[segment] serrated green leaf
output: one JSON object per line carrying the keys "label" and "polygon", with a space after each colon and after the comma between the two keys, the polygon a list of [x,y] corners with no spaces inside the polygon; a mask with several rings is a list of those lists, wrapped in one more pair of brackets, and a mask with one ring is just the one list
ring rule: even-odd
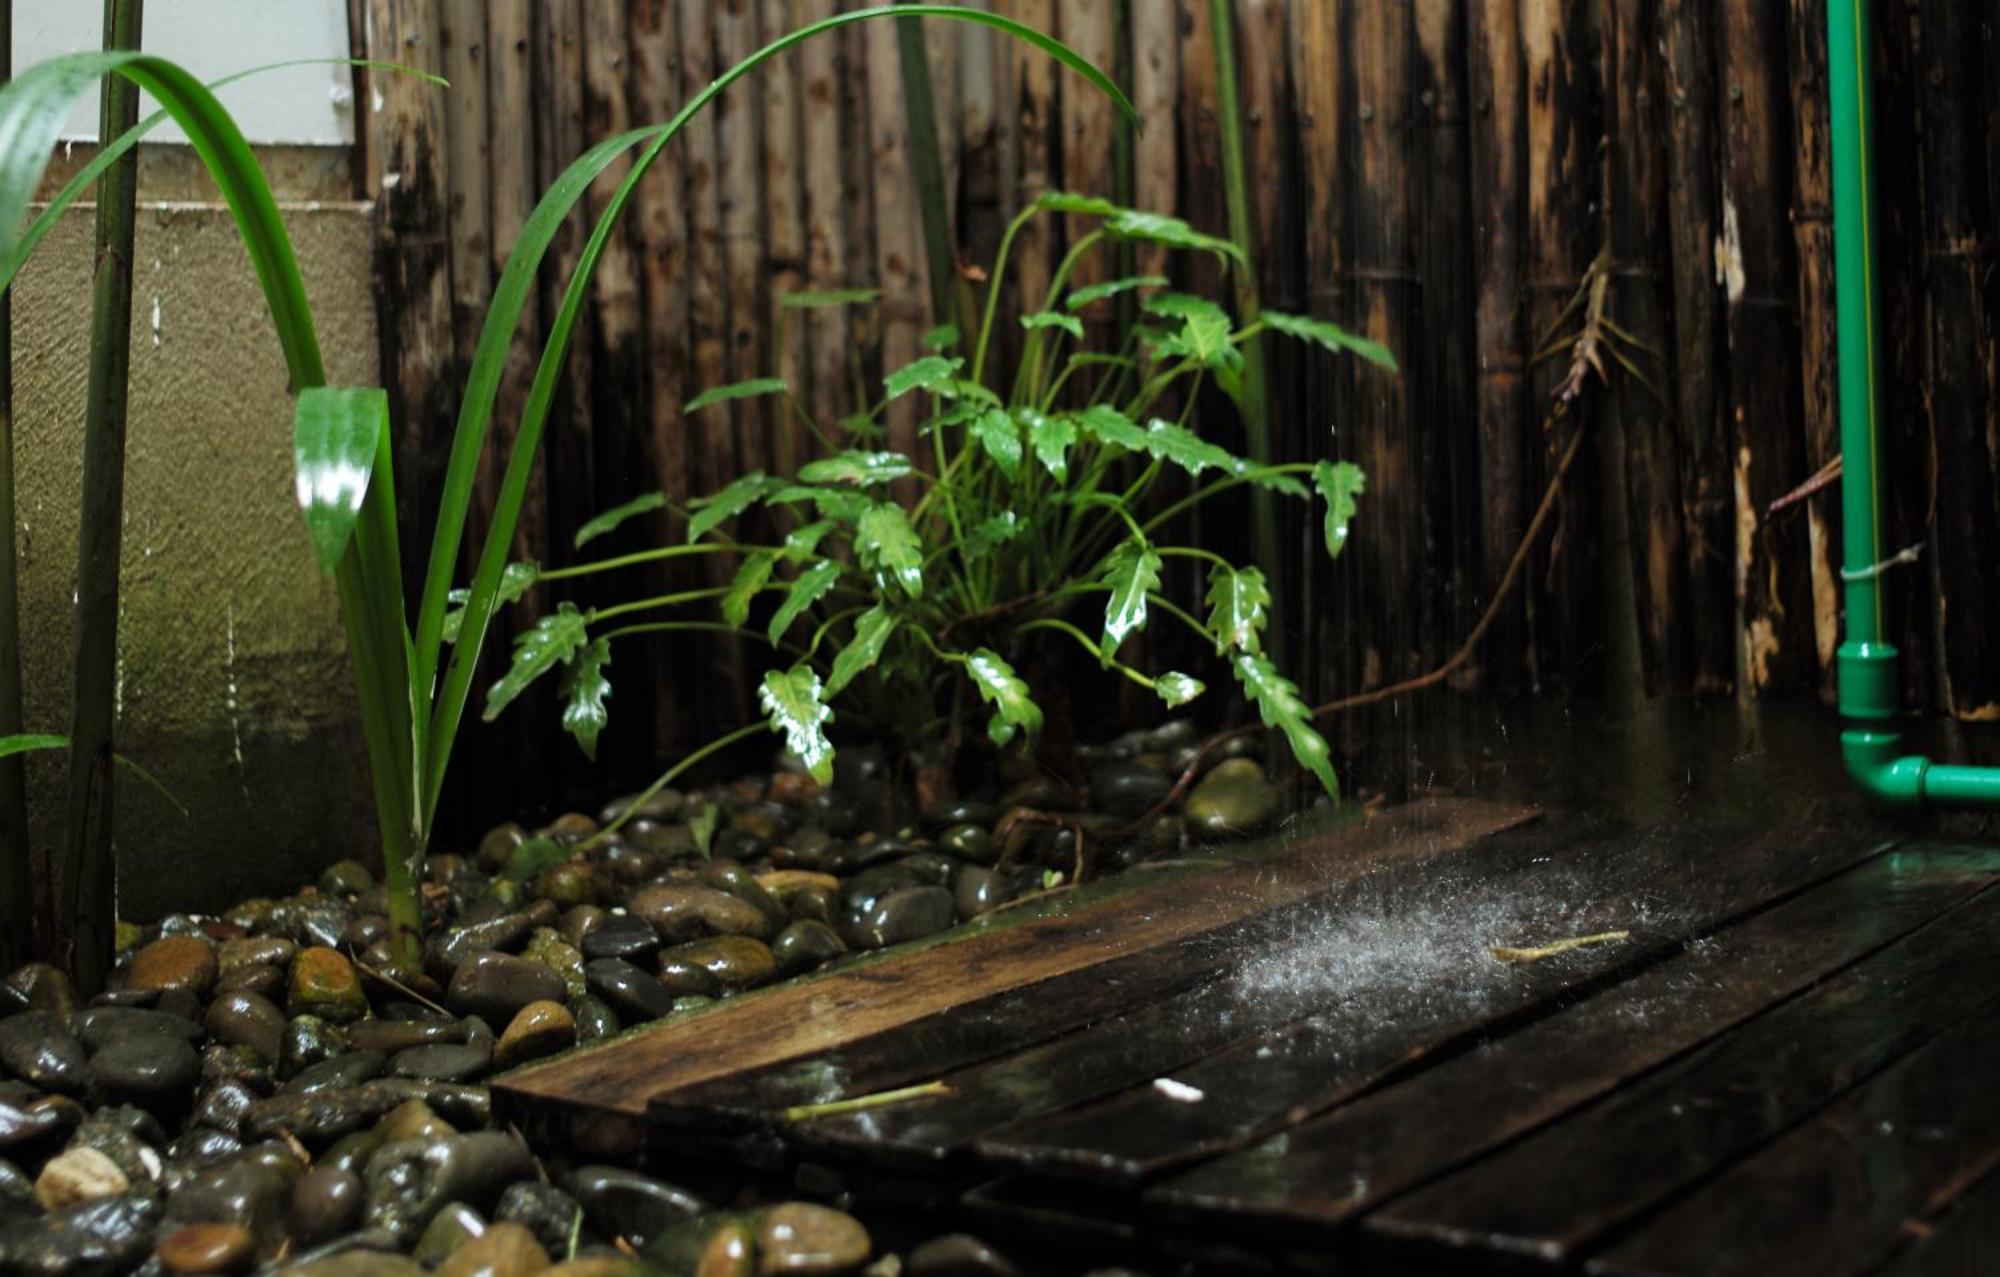
{"label": "serrated green leaf", "polygon": [[1357,510],[1357,498],[1365,489],[1365,475],[1355,463],[1319,461],[1313,468],[1312,477],[1315,487],[1327,505],[1324,523],[1325,542],[1330,557],[1337,557],[1346,544],[1350,529],[1349,525]]}
{"label": "serrated green leaf", "polygon": [[1135,452],[1148,451],[1148,439],[1145,430],[1122,412],[1107,404],[1093,404],[1077,415],[1077,421],[1084,431],[1100,442]]}
{"label": "serrated green leaf", "polygon": [[561,842],[549,836],[543,835],[528,838],[514,848],[510,855],[502,876],[518,883],[527,883],[546,870],[569,861],[577,852],[574,844]]}
{"label": "serrated green leaf", "polygon": [[1023,328],[1032,331],[1051,327],[1060,329],[1080,341],[1083,337],[1083,327],[1081,321],[1073,315],[1052,311],[1043,311],[1021,316],[1020,321]]}
{"label": "serrated green leaf", "polygon": [[1326,741],[1310,724],[1310,710],[1298,697],[1296,687],[1279,673],[1267,658],[1257,653],[1238,652],[1231,659],[1232,669],[1247,695],[1258,708],[1263,722],[1283,731],[1298,762],[1316,777],[1330,796],[1338,797],[1338,785],[1330,760],[1330,750]]}
{"label": "serrated green leaf", "polygon": [[884,424],[876,421],[865,412],[857,412],[839,420],[839,436],[849,439],[865,441],[886,437],[886,428]]}
{"label": "serrated green leaf", "polygon": [[815,780],[824,785],[831,782],[834,750],[823,729],[835,716],[823,700],[823,690],[819,677],[809,666],[799,665],[788,671],[767,671],[759,692],[760,701],[769,716],[773,728],[784,735],[788,747],[801,761]]}
{"label": "serrated green leaf", "polygon": [[1077,433],[1075,422],[1065,415],[1050,416],[1031,408],[1020,408],[1015,414],[1027,429],[1029,440],[1037,458],[1048,472],[1059,482],[1067,479],[1067,449],[1075,442]]}
{"label": "serrated green leaf", "polygon": [[721,602],[721,613],[725,622],[732,627],[742,627],[747,621],[750,608],[755,596],[769,582],[779,556],[771,551],[757,551],[746,555]]}
{"label": "serrated green leaf", "polygon": [[1031,698],[1028,686],[1005,660],[991,649],[982,647],[968,654],[965,667],[983,701],[996,707],[988,726],[988,737],[999,747],[1010,743],[1018,731],[1032,739],[1040,732],[1043,722],[1043,713]]}
{"label": "serrated green leaf", "polygon": [[317,386],[301,390],[294,408],[295,489],[317,561],[324,573],[332,576],[351,541],[388,425],[389,409],[387,391],[371,388]]}
{"label": "serrated green leaf", "polygon": [[604,672],[611,662],[609,639],[598,638],[579,654],[564,677],[561,688],[564,705],[562,725],[577,741],[587,758],[595,761],[598,736],[608,720],[606,701],[612,693],[612,687]]}
{"label": "serrated green leaf", "polygon": [[690,519],[686,540],[691,544],[723,522],[740,514],[770,490],[772,485],[762,471],[753,471],[740,477],[716,493],[693,502],[694,512]]}
{"label": "serrated green leaf", "polygon": [[1261,632],[1268,623],[1268,610],[1271,600],[1265,577],[1259,569],[1252,567],[1237,569],[1218,564],[1212,569],[1206,600],[1210,608],[1208,628],[1216,643],[1218,656],[1233,648],[1255,654],[1261,649]]}
{"label": "serrated green leaf", "polygon": [[[506,564],[496,590],[495,609],[517,602],[539,578],[539,565],[531,561],[517,561]],[[450,643],[457,640],[463,617],[463,610],[469,599],[469,588],[452,589],[446,597],[451,609],[444,615],[441,633],[444,642]]]}
{"label": "serrated green leaf", "polygon": [[713,388],[702,392],[684,404],[683,412],[692,413],[720,403],[787,392],[789,386],[781,377],[762,377]]}
{"label": "serrated green leaf", "polygon": [[799,562],[812,556],[823,539],[836,525],[832,519],[823,519],[804,524],[785,535],[783,546],[783,556],[789,562]]}
{"label": "serrated green leaf", "polygon": [[848,450],[808,463],[798,470],[798,479],[809,484],[830,484],[857,487],[892,482],[914,473],[914,467],[909,458],[901,453]]}
{"label": "serrated green leaf", "polygon": [[1070,291],[1063,304],[1070,310],[1079,310],[1097,301],[1139,288],[1165,286],[1170,282],[1166,277],[1157,275],[1141,275],[1120,278],[1084,286]]}
{"label": "serrated green leaf", "polygon": [[880,290],[873,288],[848,288],[850,289],[804,290],[783,294],[779,299],[779,305],[784,308],[799,309],[828,307],[873,302],[880,296]]}
{"label": "serrated green leaf", "polygon": [[1010,509],[990,517],[977,526],[967,535],[963,552],[965,558],[970,559],[976,558],[1011,540],[1022,531],[1026,524]]}
{"label": "serrated green leaf", "polygon": [[1227,313],[1214,301],[1197,295],[1175,291],[1164,291],[1144,298],[1141,308],[1147,313],[1162,317],[1182,320],[1199,315],[1219,319],[1227,323]]}
{"label": "serrated green leaf", "polygon": [[1289,474],[1260,474],[1250,473],[1245,476],[1249,483],[1301,500],[1309,499],[1311,494],[1304,484]]}
{"label": "serrated green leaf", "polygon": [[1156,418],[1146,428],[1146,449],[1151,455],[1176,465],[1191,475],[1198,475],[1211,468],[1233,473],[1243,471],[1248,463],[1177,424]]}
{"label": "serrated green leaf", "polygon": [[960,402],[960,407],[968,415],[958,420],[968,420],[972,414],[984,408],[1001,406],[1001,399],[993,390],[981,384],[961,379],[953,379],[939,388],[939,394]]}
{"label": "serrated green leaf", "polygon": [[1062,191],[1052,191],[1042,194],[1035,202],[1038,209],[1045,211],[1076,215],[1108,217],[1121,211],[1117,205],[1103,198]]}
{"label": "serrated green leaf", "polygon": [[489,690],[483,718],[491,722],[536,679],[558,666],[570,662],[587,641],[587,617],[565,600],[555,612],[542,617],[527,631],[517,636],[510,669]]}
{"label": "serrated green leaf", "polygon": [[836,696],[857,676],[878,662],[892,633],[900,622],[897,616],[878,604],[857,618],[852,639],[835,657],[825,691],[827,697]]}
{"label": "serrated green leaf", "polygon": [[1226,257],[1241,265],[1244,261],[1242,251],[1230,241],[1196,232],[1184,220],[1163,214],[1141,210],[1121,209],[1107,217],[1104,228],[1118,238],[1158,244],[1173,248],[1207,251]]}
{"label": "serrated green leaf", "polygon": [[931,389],[952,381],[964,362],[962,358],[954,357],[949,358],[934,354],[920,358],[890,374],[884,381],[888,399],[893,400],[914,389]]}
{"label": "serrated green leaf", "polygon": [[1337,324],[1328,321],[1264,310],[1259,316],[1267,327],[1277,332],[1319,345],[1336,353],[1346,351],[1392,371],[1398,371],[1398,365],[1392,353],[1381,344],[1353,333]]}
{"label": "serrated green leaf", "polygon": [[667,503],[667,496],[662,492],[655,491],[646,493],[605,511],[585,523],[575,534],[573,545],[578,549],[590,541],[610,532],[630,518],[663,508]]}
{"label": "serrated green leaf", "polygon": [[785,599],[776,612],[769,625],[768,636],[773,645],[778,644],[798,617],[832,589],[839,577],[840,565],[832,560],[821,560],[799,574],[793,581]]}
{"label": "serrated green leaf", "polygon": [[1023,454],[1023,447],[1018,424],[1005,410],[996,407],[986,409],[970,420],[970,432],[1010,482],[1017,477]]}
{"label": "serrated green leaf", "polygon": [[1147,621],[1147,593],[1158,586],[1162,559],[1151,546],[1137,540],[1128,540],[1118,544],[1104,559],[1098,578],[1111,587],[1106,606],[1101,654],[1107,663],[1128,635],[1144,628]]}
{"label": "serrated green leaf", "polygon": [[1206,690],[1203,683],[1183,673],[1167,672],[1154,678],[1154,689],[1168,708],[1177,708],[1200,696]]}
{"label": "serrated green leaf", "polygon": [[853,523],[872,503],[872,499],[865,494],[849,489],[815,487],[799,484],[776,486],[765,497],[766,504],[777,505],[811,503],[819,514],[826,518],[841,522]]}
{"label": "serrated green leaf", "polygon": [[921,343],[925,349],[938,353],[960,343],[961,335],[957,325],[950,323],[942,323],[932,327],[923,336]]}
{"label": "serrated green leaf", "polygon": [[1178,331],[1168,333],[1155,347],[1156,355],[1183,356],[1217,372],[1234,371],[1242,365],[1242,355],[1231,339],[1232,331],[1227,316],[1219,314],[1188,314]]}
{"label": "serrated green leaf", "polygon": [[879,575],[888,574],[910,598],[919,597],[923,593],[922,544],[902,507],[890,502],[878,502],[861,515],[856,525],[855,545],[863,566]]}

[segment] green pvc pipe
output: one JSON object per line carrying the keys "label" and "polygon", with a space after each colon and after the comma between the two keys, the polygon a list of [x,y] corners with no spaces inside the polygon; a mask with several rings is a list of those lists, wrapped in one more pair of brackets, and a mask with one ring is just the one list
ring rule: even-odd
{"label": "green pvc pipe", "polygon": [[1872,165],[1873,94],[1868,0],[1828,0],[1828,49],[1834,194],[1834,226],[1841,438],[1845,632],[1837,660],[1843,755],[1851,775],[1867,792],[1892,805],[2000,805],[2000,769],[1941,764],[1903,751],[1898,718],[1899,655],[1886,636],[1881,575],[1888,558],[1882,543],[1880,459],[1879,309],[1876,277],[1876,187]]}

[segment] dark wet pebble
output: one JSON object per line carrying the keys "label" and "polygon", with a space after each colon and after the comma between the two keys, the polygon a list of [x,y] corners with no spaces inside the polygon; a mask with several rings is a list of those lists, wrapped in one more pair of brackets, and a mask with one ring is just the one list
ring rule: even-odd
{"label": "dark wet pebble", "polygon": [[1173,779],[1161,771],[1136,761],[1119,761],[1105,764],[1092,772],[1089,778],[1090,802],[1094,810],[1127,819],[1141,815],[1164,799],[1173,786]]}
{"label": "dark wet pebble", "polygon": [[434,1140],[410,1140],[383,1146],[369,1162],[363,1177],[367,1201],[366,1223],[406,1241],[415,1238],[441,1207],[456,1200],[481,1209],[493,1203],[507,1184],[535,1175],[535,1162],[526,1145],[510,1133],[482,1131]]}
{"label": "dark wet pebble", "polygon": [[883,896],[866,909],[851,911],[844,920],[843,937],[853,947],[863,949],[879,948],[927,936],[953,925],[955,918],[953,893],[943,887],[926,885],[902,888]]}
{"label": "dark wet pebble", "polygon": [[588,994],[570,1000],[564,1004],[574,1020],[577,1043],[585,1043],[599,1041],[615,1035],[621,1027],[617,1014],[600,998]]}
{"label": "dark wet pebble", "polygon": [[574,1197],[562,1189],[535,1179],[528,1179],[511,1185],[504,1191],[493,1214],[494,1222],[511,1222],[523,1225],[548,1252],[559,1255],[566,1252],[580,1205]]}
{"label": "dark wet pebble", "polygon": [[460,1024],[436,1021],[372,1019],[362,1021],[348,1028],[346,1035],[350,1048],[373,1050],[391,1054],[416,1046],[461,1041],[465,1031]]}
{"label": "dark wet pebble", "polygon": [[627,901],[628,910],[649,922],[666,942],[681,942],[715,934],[747,935],[763,940],[777,931],[775,920],[754,904],[720,889],[691,883],[651,883],[633,891]]}
{"label": "dark wet pebble", "polygon": [[579,948],[586,959],[612,958],[631,959],[657,950],[662,944],[659,935],[648,921],[634,914],[607,916],[600,925],[583,936]]}
{"label": "dark wet pebble", "polygon": [[281,1039],[277,1067],[279,1076],[286,1079],[295,1076],[301,1071],[346,1050],[346,1037],[339,1029],[313,1015],[298,1015],[289,1020]]}
{"label": "dark wet pebble", "polygon": [[462,1202],[450,1202],[440,1208],[423,1230],[410,1255],[418,1262],[434,1268],[459,1249],[486,1232],[486,1220],[476,1211]]}
{"label": "dark wet pebble", "polygon": [[370,889],[374,884],[374,875],[366,866],[355,860],[345,859],[327,867],[319,876],[318,885],[321,892],[332,895],[358,895]]}
{"label": "dark wet pebble", "polygon": [[387,1062],[386,1054],[378,1050],[350,1050],[315,1063],[293,1076],[281,1089],[286,1093],[304,1093],[318,1090],[350,1088],[382,1075]]}
{"label": "dark wet pebble", "polygon": [[167,1200],[166,1219],[171,1224],[210,1223],[235,1223],[250,1230],[261,1249],[274,1249],[287,1232],[290,1196],[303,1168],[288,1158],[258,1156],[254,1150],[201,1173],[172,1194]]}
{"label": "dark wet pebble", "polygon": [[19,995],[26,1009],[52,1012],[67,1015],[78,1009],[80,1002],[74,986],[65,972],[52,964],[36,962],[26,964],[12,972],[5,981],[8,988]]}
{"label": "dark wet pebble", "polygon": [[52,1142],[75,1127],[82,1118],[82,1108],[73,1101],[52,1099],[19,1104],[0,1098],[0,1153],[40,1146]]}
{"label": "dark wet pebble", "polygon": [[150,1109],[186,1109],[192,1089],[200,1074],[200,1057],[185,1038],[144,1030],[111,1035],[89,1060],[86,1070],[92,1095],[104,1101],[134,1103]]}
{"label": "dark wet pebble", "polygon": [[285,984],[284,972],[272,965],[251,964],[237,967],[218,978],[215,988],[217,994],[235,991],[248,991],[270,999],[282,997]]}
{"label": "dark wet pebble", "polygon": [[492,920],[468,926],[455,927],[433,940],[432,947],[434,952],[428,955],[426,965],[437,978],[445,979],[468,958],[482,950],[518,951],[538,924],[524,910],[504,914]]}
{"label": "dark wet pebble", "polygon": [[165,1156],[170,1166],[177,1168],[200,1168],[215,1164],[241,1152],[243,1144],[233,1133],[207,1126],[194,1126],[175,1139],[165,1150]]}
{"label": "dark wet pebble", "polygon": [[196,1124],[232,1134],[237,1133],[248,1110],[261,1096],[246,1082],[236,1079],[224,1079],[208,1085],[200,1094],[191,1120]]}
{"label": "dark wet pebble", "polygon": [[623,959],[605,958],[586,963],[585,972],[589,989],[617,1012],[625,1023],[659,1018],[672,1010],[672,995],[662,987],[657,978]]}
{"label": "dark wet pebble", "polygon": [[483,1076],[491,1069],[492,1053],[490,1049],[464,1044],[441,1043],[408,1048],[389,1060],[388,1072],[393,1076],[419,1078],[453,1082],[468,1082]]}
{"label": "dark wet pebble", "polygon": [[676,998],[689,995],[714,996],[721,991],[721,983],[705,964],[681,952],[681,946],[663,953],[659,961],[659,983],[668,993]]}
{"label": "dark wet pebble", "polygon": [[350,1169],[322,1164],[304,1173],[294,1185],[289,1202],[289,1219],[293,1233],[302,1244],[311,1245],[345,1233],[359,1222],[365,1202],[363,1186],[360,1176]]}
{"label": "dark wet pebble", "polygon": [[[690,967],[704,969],[721,989],[734,991],[749,988],[767,982],[776,972],[776,961],[770,948],[761,941],[746,936],[728,935],[696,941],[662,952],[661,963],[663,972],[672,967],[680,971]],[[708,995],[712,990],[688,988],[679,991],[684,994]]]}
{"label": "dark wet pebble", "polygon": [[61,1015],[48,1011],[30,1011],[0,1020],[0,1065],[17,1077],[44,1089],[72,1094],[81,1093],[85,1083],[85,1051],[82,1041],[70,1032]]}
{"label": "dark wet pebble", "polygon": [[58,1277],[69,1274],[119,1272],[140,1262],[153,1246],[152,1226],[160,1211],[158,1197],[143,1193],[128,1193],[81,1203],[51,1215],[38,1216],[0,1229],[0,1272],[27,1277]]}
{"label": "dark wet pebble", "polygon": [[343,934],[355,916],[354,907],[336,897],[314,895],[281,901],[271,908],[263,929],[268,933],[285,937],[302,946],[337,947]]}
{"label": "dark wet pebble", "polygon": [[975,800],[954,800],[929,806],[919,816],[919,827],[926,833],[934,836],[954,826],[990,826],[1000,813],[993,804]]}
{"label": "dark wet pebble", "polygon": [[248,1046],[267,1061],[273,1063],[278,1060],[286,1025],[286,1016],[268,998],[246,990],[237,990],[220,994],[210,1003],[203,1021],[211,1038],[222,1044]]}
{"label": "dark wet pebble", "polygon": [[965,865],[958,871],[952,885],[955,906],[958,916],[963,919],[979,917],[995,908],[1009,898],[1011,893],[1007,880],[990,868],[978,865]]}
{"label": "dark wet pebble", "polygon": [[709,1209],[707,1202],[681,1188],[633,1170],[609,1165],[591,1165],[576,1169],[567,1187],[583,1208],[588,1222],[606,1237],[622,1237],[643,1250],[647,1242],[681,1222]]}
{"label": "dark wet pebble", "polygon": [[756,1231],[756,1249],[760,1273],[837,1274],[851,1271],[867,1261],[872,1249],[872,1240],[858,1220],[843,1212],[808,1202],[784,1202],[758,1213]]}
{"label": "dark wet pebble", "polygon": [[204,1031],[201,1025],[184,1017],[153,1009],[110,1005],[92,1007],[77,1013],[71,1020],[72,1030],[93,1050],[100,1049],[115,1037],[154,1034],[194,1043],[202,1038]]}
{"label": "dark wet pebble", "polygon": [[450,983],[449,1003],[463,1014],[478,1015],[490,1021],[505,1023],[526,1004],[542,1000],[560,1000],[568,994],[560,975],[546,966],[521,958],[495,952],[477,953],[459,966]]}
{"label": "dark wet pebble", "polygon": [[955,1233],[932,1238],[909,1252],[904,1270],[906,1277],[1015,1277],[1019,1270],[1001,1254],[979,1238],[966,1233]]}
{"label": "dark wet pebble", "polygon": [[243,1271],[254,1262],[256,1247],[251,1231],[240,1225],[224,1223],[199,1223],[184,1226],[162,1236],[155,1250],[160,1262],[168,1271],[179,1274],[223,1274]]}
{"label": "dark wet pebble", "polygon": [[814,969],[847,951],[847,947],[834,930],[823,921],[801,920],[789,924],[772,943],[771,950],[781,973],[791,975]]}
{"label": "dark wet pebble", "polygon": [[996,853],[990,831],[985,826],[970,824],[960,824],[944,830],[938,837],[939,848],[961,859],[978,863],[989,863]]}
{"label": "dark wet pebble", "polygon": [[285,1131],[310,1144],[330,1141],[366,1126],[411,1099],[423,1100],[456,1126],[482,1126],[491,1120],[491,1098],[486,1088],[403,1078],[379,1078],[352,1088],[281,1095],[258,1101],[244,1117],[245,1135],[266,1139]]}
{"label": "dark wet pebble", "polygon": [[864,912],[880,900],[895,891],[914,886],[927,885],[922,876],[899,864],[884,864],[857,873],[844,880],[841,889],[841,903],[844,910],[850,912]]}

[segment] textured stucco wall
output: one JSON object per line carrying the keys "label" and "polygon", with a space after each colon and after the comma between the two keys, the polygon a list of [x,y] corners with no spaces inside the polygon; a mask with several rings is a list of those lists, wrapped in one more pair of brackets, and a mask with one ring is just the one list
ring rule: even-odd
{"label": "textured stucco wall", "polygon": [[[376,856],[359,722],[331,582],[316,569],[291,493],[291,405],[285,368],[257,283],[226,210],[207,204],[141,204],[137,231],[120,638],[119,749],[154,771],[193,813],[188,819],[127,773],[118,781],[121,914],[138,919],[291,889],[329,860],[352,854],[372,864]],[[17,280],[14,317],[25,672],[30,730],[67,731],[75,542],[90,306],[88,273],[92,209],[70,210]],[[375,384],[377,352],[370,279],[371,217],[364,205],[303,206],[287,213],[332,380]],[[55,838],[62,804],[62,761],[51,753],[31,758],[30,801],[37,838]]]}

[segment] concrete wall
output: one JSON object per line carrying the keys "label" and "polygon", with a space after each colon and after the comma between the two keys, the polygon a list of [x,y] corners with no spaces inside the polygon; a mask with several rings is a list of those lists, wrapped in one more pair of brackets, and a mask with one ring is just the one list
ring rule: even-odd
{"label": "concrete wall", "polygon": [[[193,813],[185,818],[142,783],[121,775],[118,796],[121,914],[139,919],[291,890],[330,860],[351,855],[373,864],[377,854],[357,710],[332,585],[316,568],[292,497],[291,404],[284,364],[257,284],[227,211],[211,204],[142,202],[137,231],[120,654],[119,749],[156,773]],[[90,311],[89,260],[92,208],[72,208],[16,282],[14,322],[23,620],[29,730],[67,731],[77,504]],[[299,205],[287,214],[333,381],[377,383],[369,208],[348,203]],[[56,837],[62,803],[62,760],[50,753],[30,759],[30,801],[37,838]]]}

